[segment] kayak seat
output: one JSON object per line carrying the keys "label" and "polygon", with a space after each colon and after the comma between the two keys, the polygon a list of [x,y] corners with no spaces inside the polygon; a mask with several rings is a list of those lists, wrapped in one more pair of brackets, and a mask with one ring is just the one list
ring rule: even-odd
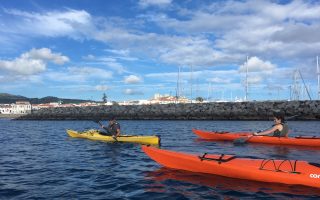
{"label": "kayak seat", "polygon": [[215,161],[219,163],[219,164],[223,162],[227,162],[231,160],[236,158],[236,156],[234,155],[227,155],[223,154],[219,155],[211,155],[207,153],[205,153],[201,156],[199,156],[199,158],[202,162],[204,160],[211,161]]}
{"label": "kayak seat", "polygon": [[[300,174],[300,172],[296,171],[296,166],[297,160],[292,161],[290,160],[283,160],[277,165],[274,159],[263,159],[261,163],[259,168],[260,170],[264,170],[278,172],[282,172],[291,173]],[[285,163],[289,163],[290,168],[288,169],[281,169],[281,166]],[[271,164],[267,165],[268,163],[272,163]]]}
{"label": "kayak seat", "polygon": [[213,133],[218,134],[225,134],[230,132],[224,131],[213,131]]}

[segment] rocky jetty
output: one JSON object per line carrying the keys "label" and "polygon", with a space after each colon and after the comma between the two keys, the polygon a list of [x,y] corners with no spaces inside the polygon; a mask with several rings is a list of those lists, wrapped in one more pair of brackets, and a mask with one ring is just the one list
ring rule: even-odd
{"label": "rocky jetty", "polygon": [[108,119],[111,115],[115,116],[119,119],[128,119],[132,120],[145,119],[152,120],[156,119],[201,120],[269,120],[275,112],[281,111],[288,117],[293,116],[297,116],[293,119],[300,120],[320,120],[320,101],[266,101],[262,102],[258,101],[251,101],[249,102],[230,102],[208,103],[173,104],[151,105],[134,105],[122,106],[118,105],[108,106],[83,107],[57,108],[42,109],[27,115],[22,116],[16,119],[25,120],[81,120],[104,119]]}

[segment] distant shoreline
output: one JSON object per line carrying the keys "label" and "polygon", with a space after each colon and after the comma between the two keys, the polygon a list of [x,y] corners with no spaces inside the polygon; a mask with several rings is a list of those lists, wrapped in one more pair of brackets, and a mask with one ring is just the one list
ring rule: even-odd
{"label": "distant shoreline", "polygon": [[0,114],[0,118],[8,118],[12,119],[13,118],[17,118],[25,115],[27,114]]}

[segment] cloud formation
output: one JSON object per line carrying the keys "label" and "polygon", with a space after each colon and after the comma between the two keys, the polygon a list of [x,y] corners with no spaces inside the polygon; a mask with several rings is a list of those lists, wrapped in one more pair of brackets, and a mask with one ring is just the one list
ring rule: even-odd
{"label": "cloud formation", "polygon": [[106,85],[96,85],[95,88],[97,91],[106,91],[110,89],[110,87]]}
{"label": "cloud formation", "polygon": [[127,75],[124,79],[124,82],[127,84],[133,84],[140,83],[142,81],[141,78],[135,75],[129,75],[128,77]]}
{"label": "cloud formation", "polygon": [[268,61],[264,61],[260,59],[259,58],[254,56],[255,57],[250,57],[247,62],[240,66],[239,71],[240,73],[246,72],[246,71],[248,67],[248,72],[261,72],[269,74],[273,73],[271,72],[276,69],[276,65],[275,65]]}
{"label": "cloud formation", "polygon": [[[174,93],[177,81],[178,66],[182,68],[180,75],[184,87],[199,80],[199,85],[207,85],[208,83],[233,90],[233,86],[242,82],[247,66],[249,73],[248,83],[264,85],[281,82],[285,87],[289,86],[293,69],[297,67],[301,68],[305,81],[311,83],[315,80],[315,56],[319,54],[320,44],[319,36],[320,26],[320,3],[316,1],[306,1],[300,0],[283,2],[267,0],[256,1],[252,0],[238,1],[234,0],[226,1],[188,1],[156,0],[127,1],[127,7],[113,15],[108,12],[94,12],[81,4],[74,6],[78,9],[68,9],[73,6],[70,6],[55,10],[49,10],[19,6],[11,6],[17,9],[1,8],[0,13],[0,56],[0,81],[9,80],[7,73],[27,82],[35,82],[47,79],[55,83],[62,82],[79,82],[83,85],[100,90],[108,89],[107,84],[112,91],[112,83],[119,83],[134,84],[139,83],[163,85],[163,90],[169,90]],[[52,50],[63,52],[68,52],[72,65],[65,68],[56,68],[56,65],[63,65],[69,61],[68,57]],[[17,51],[24,51],[38,45],[51,48],[36,48],[10,59]],[[120,89],[126,94],[136,94],[136,88],[125,90],[125,86]],[[114,3],[116,9],[124,4]],[[99,5],[92,3],[92,8]],[[245,58],[250,56],[247,64]],[[192,66],[193,74],[189,72]],[[8,48],[11,52],[7,53]]]}
{"label": "cloud formation", "polygon": [[165,6],[169,5],[172,1],[173,0],[139,0],[139,6],[142,6],[140,7],[145,8],[151,6]]}
{"label": "cloud formation", "polygon": [[30,51],[23,54],[19,57],[14,59],[15,60],[0,60],[0,69],[6,70],[7,72],[16,74],[17,75],[30,75],[39,73],[45,71],[47,66],[47,62],[52,62],[56,64],[61,65],[69,61],[69,58],[60,54],[61,53],[53,53],[50,49],[46,48],[43,48],[39,49],[31,49]]}
{"label": "cloud formation", "polygon": [[[16,9],[4,10],[7,15],[12,15],[13,19],[9,21],[2,22],[7,25],[9,30],[16,34],[24,34],[39,35],[53,37],[65,36],[77,39],[86,35],[90,29],[95,29],[92,27],[91,16],[90,14],[83,10],[77,10],[69,9],[65,11],[55,11],[43,13],[29,12],[21,11]],[[19,21],[14,21],[14,24],[9,24],[16,18],[22,18],[25,20]]]}
{"label": "cloud formation", "polygon": [[129,95],[143,95],[143,92],[139,90],[129,89],[125,89],[123,92],[124,94]]}
{"label": "cloud formation", "polygon": [[111,79],[113,77],[113,73],[110,71],[99,68],[94,67],[82,66],[72,66],[67,68],[65,69],[67,70],[60,71],[48,72],[46,75],[47,78],[53,81],[66,82],[78,82],[97,81],[103,81]]}

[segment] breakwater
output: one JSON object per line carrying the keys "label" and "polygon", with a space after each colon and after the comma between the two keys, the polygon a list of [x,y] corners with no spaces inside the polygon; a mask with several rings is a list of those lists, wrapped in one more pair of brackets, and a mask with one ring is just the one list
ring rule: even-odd
{"label": "breakwater", "polygon": [[320,120],[320,101],[252,101],[250,102],[230,102],[208,103],[177,104],[145,105],[134,105],[122,106],[118,105],[108,106],[80,107],[70,107],[66,108],[62,107],[50,108],[34,111],[30,114],[22,116],[16,119],[25,120],[82,120],[103,119],[108,119],[111,115],[115,116],[119,119],[128,119],[132,120],[145,119],[173,119],[186,120],[190,119],[201,120],[269,120],[272,116],[274,112],[282,111],[287,117],[294,116],[296,120]]}

